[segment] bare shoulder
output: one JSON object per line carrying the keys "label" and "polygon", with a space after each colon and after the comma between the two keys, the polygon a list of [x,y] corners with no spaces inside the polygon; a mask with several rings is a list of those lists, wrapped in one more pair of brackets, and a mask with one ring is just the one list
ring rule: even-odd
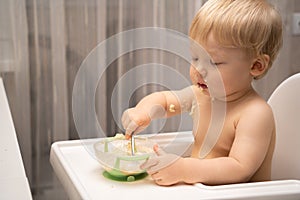
{"label": "bare shoulder", "polygon": [[266,115],[273,116],[272,108],[270,106],[265,100],[258,96],[256,96],[252,98],[247,102],[247,106],[245,106],[245,110],[246,112],[250,112],[254,114],[262,114]]}
{"label": "bare shoulder", "polygon": [[247,102],[242,110],[243,110],[241,117],[242,118],[245,120],[255,122],[258,124],[264,123],[268,123],[270,126],[274,125],[274,118],[272,109],[268,103],[263,99],[257,95],[247,101]]}

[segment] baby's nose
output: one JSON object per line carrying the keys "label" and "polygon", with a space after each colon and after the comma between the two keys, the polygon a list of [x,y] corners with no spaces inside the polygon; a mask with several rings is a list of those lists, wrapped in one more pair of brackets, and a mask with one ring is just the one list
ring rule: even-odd
{"label": "baby's nose", "polygon": [[205,78],[207,75],[207,70],[205,68],[201,67],[202,68],[197,68],[197,70],[202,77],[203,78]]}

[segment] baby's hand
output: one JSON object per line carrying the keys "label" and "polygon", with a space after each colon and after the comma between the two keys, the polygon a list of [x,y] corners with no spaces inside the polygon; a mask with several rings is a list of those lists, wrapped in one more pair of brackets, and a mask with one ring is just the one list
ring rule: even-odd
{"label": "baby's hand", "polygon": [[157,155],[156,157],[151,158],[144,163],[140,166],[142,170],[143,169],[146,170],[148,174],[152,177],[156,184],[161,185],[167,186],[168,185],[172,185],[182,181],[183,162],[183,158],[177,155],[173,154],[169,154],[165,152],[157,145],[155,145],[153,149]]}
{"label": "baby's hand", "polygon": [[136,134],[142,131],[148,127],[151,121],[151,119],[150,114],[146,112],[141,109],[138,109],[134,107],[135,108],[132,108],[125,110],[122,116],[122,123],[123,127],[125,130],[125,135],[126,139],[129,139],[133,133]]}

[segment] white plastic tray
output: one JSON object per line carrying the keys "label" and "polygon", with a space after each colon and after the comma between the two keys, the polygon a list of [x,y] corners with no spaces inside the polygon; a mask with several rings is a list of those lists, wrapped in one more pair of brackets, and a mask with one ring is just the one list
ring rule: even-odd
{"label": "white plastic tray", "polygon": [[[92,157],[82,144],[82,141],[78,140],[74,141],[69,141],[57,142],[52,145],[51,151],[50,160],[55,172],[62,183],[71,200],[72,199],[110,199],[114,200],[127,199],[147,199],[151,200],[160,199],[210,199],[260,199],[264,200],[268,199],[277,200],[300,200],[300,181],[296,180],[288,180],[252,183],[215,186],[206,186],[201,184],[189,185],[179,185],[168,187],[159,186],[154,183],[149,176],[142,180],[134,182],[119,182],[106,179],[102,174],[103,170],[99,163]],[[171,139],[177,138],[178,142],[172,146],[177,150],[191,143],[192,139],[190,132],[161,134],[155,136],[161,145],[166,144]],[[88,141],[93,143],[93,140]]]}

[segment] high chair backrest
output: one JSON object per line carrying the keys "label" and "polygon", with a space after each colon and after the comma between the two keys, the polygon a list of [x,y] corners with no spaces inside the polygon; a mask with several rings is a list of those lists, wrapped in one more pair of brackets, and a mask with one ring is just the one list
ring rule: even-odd
{"label": "high chair backrest", "polygon": [[275,90],[269,99],[268,102],[272,108],[275,117],[276,125],[276,145],[273,159],[272,168],[272,180],[285,179],[300,179],[300,113],[300,72],[290,77],[281,83]]}

